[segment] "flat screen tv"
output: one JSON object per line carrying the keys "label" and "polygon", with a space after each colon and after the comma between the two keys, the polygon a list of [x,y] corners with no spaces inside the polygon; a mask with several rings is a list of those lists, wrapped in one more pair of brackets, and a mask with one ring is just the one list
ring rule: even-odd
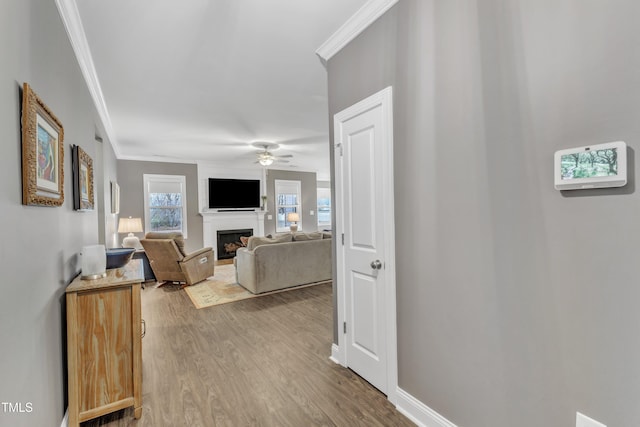
{"label": "flat screen tv", "polygon": [[241,179],[209,178],[209,208],[214,209],[251,209],[260,207],[260,180]]}
{"label": "flat screen tv", "polygon": [[559,190],[569,190],[625,186],[627,182],[626,142],[620,141],[607,143],[561,150],[557,151],[554,156],[555,188]]}

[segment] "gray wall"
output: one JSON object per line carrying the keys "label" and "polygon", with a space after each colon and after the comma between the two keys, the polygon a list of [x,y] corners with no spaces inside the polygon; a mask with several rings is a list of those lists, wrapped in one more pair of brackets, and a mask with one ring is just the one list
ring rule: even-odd
{"label": "gray wall", "polygon": [[331,181],[317,181],[317,188],[331,188]]}
{"label": "gray wall", "polygon": [[[198,193],[197,166],[193,164],[187,164],[122,160],[117,160],[117,167],[121,198],[120,203],[120,217],[141,217],[144,225],[144,203],[143,174],[182,175],[186,177],[187,197],[187,227],[188,237],[185,241],[185,249],[190,252],[203,247],[203,234],[202,217],[198,212]],[[144,233],[137,233],[138,238],[143,238]],[[125,236],[119,235],[119,244]]]}
{"label": "gray wall", "polygon": [[96,144],[96,160],[93,167],[101,173],[96,175],[103,177],[99,183],[96,177],[96,196],[100,201],[98,208],[98,212],[99,242],[109,248],[114,247],[118,247],[121,241],[120,237],[117,232],[118,218],[118,214],[111,214],[111,182],[117,182],[117,159],[114,151],[111,145],[106,142]]}
{"label": "gray wall", "polygon": [[[640,13],[640,4],[631,0],[568,0],[564,2],[511,0],[466,1],[402,0],[328,63],[330,116],[391,84],[394,90],[394,134],[397,280],[399,386],[459,426],[502,427],[572,426],[578,410],[610,426],[640,426],[640,369],[638,253],[640,230],[634,170],[640,137],[640,55],[640,37],[635,20]],[[558,149],[624,139],[629,145],[631,179],[626,188],[561,193],[553,189],[553,153]]]}
{"label": "gray wall", "polygon": [[270,234],[275,234],[276,224],[276,215],[274,202],[275,200],[275,180],[294,180],[301,181],[302,213],[302,228],[299,230],[307,232],[317,231],[317,219],[316,215],[310,215],[310,210],[317,211],[317,185],[315,172],[295,172],[269,169],[267,172],[267,205],[268,215],[273,215],[270,221],[265,214],[265,235]]}
{"label": "gray wall", "polygon": [[[30,401],[34,410],[30,413],[10,413],[0,410],[0,425],[23,426],[54,426],[60,424],[66,408],[66,351],[65,288],[79,270],[79,253],[83,245],[98,244],[98,211],[102,200],[96,196],[96,210],[88,212],[73,211],[71,160],[71,144],[79,144],[96,163],[97,148],[95,140],[96,113],[54,2],[41,0],[5,0],[0,3],[0,124],[3,154],[0,158],[0,168],[3,172],[0,189],[4,238],[0,242],[0,264],[2,272],[0,310],[0,401],[25,404]],[[64,128],[64,143],[65,201],[63,206],[52,208],[21,205],[21,129],[20,124],[21,86],[26,81],[61,121]],[[98,187],[106,174],[98,163],[93,180]]]}

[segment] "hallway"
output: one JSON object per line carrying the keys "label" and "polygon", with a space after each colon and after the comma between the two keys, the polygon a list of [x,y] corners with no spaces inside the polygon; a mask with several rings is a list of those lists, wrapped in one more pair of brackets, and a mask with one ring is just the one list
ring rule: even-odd
{"label": "hallway", "polygon": [[325,284],[203,309],[196,310],[186,294],[178,286],[148,287],[142,292],[142,314],[146,322],[147,332],[143,340],[143,414],[140,420],[134,420],[131,411],[126,410],[83,424],[89,426],[248,426],[413,426],[411,422],[395,410],[382,394],[352,372],[331,362],[328,357],[331,345],[332,301],[331,284]]}

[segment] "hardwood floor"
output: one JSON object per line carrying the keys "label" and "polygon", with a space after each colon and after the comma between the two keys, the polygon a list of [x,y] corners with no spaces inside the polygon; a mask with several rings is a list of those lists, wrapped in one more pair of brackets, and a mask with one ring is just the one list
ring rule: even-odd
{"label": "hardwood floor", "polygon": [[143,342],[143,416],[138,420],[133,419],[132,410],[128,409],[82,424],[88,426],[274,426],[413,426],[411,422],[394,408],[381,393],[351,371],[329,361],[332,333],[332,306],[331,283],[197,310],[179,286],[169,285],[159,288],[148,286],[142,293],[142,312],[147,332]]}

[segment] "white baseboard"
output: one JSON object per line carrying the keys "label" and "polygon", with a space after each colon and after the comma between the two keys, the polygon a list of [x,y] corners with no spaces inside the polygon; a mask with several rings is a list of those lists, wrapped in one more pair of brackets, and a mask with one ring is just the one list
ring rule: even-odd
{"label": "white baseboard", "polygon": [[67,410],[66,409],[65,414],[61,423],[61,427],[68,427],[68,415],[69,417],[68,411],[68,407]]}
{"label": "white baseboard", "polygon": [[337,364],[341,364],[339,360],[339,349],[338,345],[334,343],[331,348],[331,353],[330,360]]}
{"label": "white baseboard", "polygon": [[396,409],[417,425],[421,427],[457,427],[457,426],[402,389],[398,387],[396,396],[397,400]]}
{"label": "white baseboard", "polygon": [[[457,427],[456,425],[399,387],[397,387],[395,396],[396,402],[396,409],[420,427]],[[341,365],[339,347],[337,344],[333,343],[331,349],[331,356],[328,358],[335,363]]]}

